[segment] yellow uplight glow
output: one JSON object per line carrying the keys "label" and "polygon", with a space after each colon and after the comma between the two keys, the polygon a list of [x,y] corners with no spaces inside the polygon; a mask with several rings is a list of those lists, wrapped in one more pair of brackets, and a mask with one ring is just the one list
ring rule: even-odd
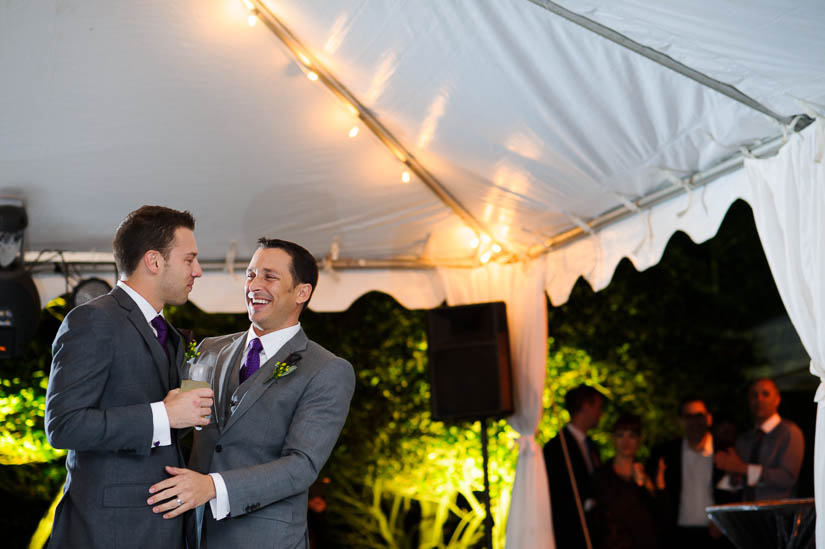
{"label": "yellow uplight glow", "polygon": [[359,132],[359,130],[358,126],[354,126],[349,130],[348,134],[350,138],[353,138],[357,136]]}
{"label": "yellow uplight glow", "polygon": [[318,78],[318,74],[313,71],[311,71],[307,73],[307,78],[312,81],[317,81],[319,77]]}
{"label": "yellow uplight glow", "polygon": [[407,183],[409,183],[411,179],[411,176],[409,172],[408,171],[404,171],[401,176],[402,182]]}

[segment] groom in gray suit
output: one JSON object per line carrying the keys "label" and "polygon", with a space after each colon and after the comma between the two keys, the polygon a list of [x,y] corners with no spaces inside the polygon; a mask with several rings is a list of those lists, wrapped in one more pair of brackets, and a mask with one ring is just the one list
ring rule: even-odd
{"label": "groom in gray suit", "polygon": [[[244,294],[251,325],[249,331],[203,340],[198,361],[210,361],[216,366],[213,384],[216,393],[215,422],[196,434],[190,466],[194,470],[166,467],[171,477],[153,486],[148,503],[171,520],[189,508],[206,502],[200,545],[211,549],[253,547],[295,548],[307,546],[307,492],[331,452],[346,419],[355,383],[353,366],[306,338],[298,320],[317,284],[318,272],[315,260],[307,250],[289,241],[261,239],[248,267]],[[180,508],[168,502],[174,496],[188,502]]]}
{"label": "groom in gray suit", "polygon": [[74,308],[65,318],[53,342],[53,359],[46,399],[45,422],[47,437],[54,448],[70,449],[65,463],[68,472],[62,497],[55,512],[50,549],[173,548],[184,548],[184,517],[168,522],[153,514],[145,505],[148,486],[162,478],[164,464],[184,464],[177,440],[179,428],[206,424],[212,401],[212,391],[206,388],[181,394],[179,365],[183,364],[184,345],[179,334],[160,315],[165,304],[185,304],[196,278],[203,274],[198,263],[192,214],[158,206],[145,206],[129,214],[118,229],[112,246],[121,279],[111,293]]}

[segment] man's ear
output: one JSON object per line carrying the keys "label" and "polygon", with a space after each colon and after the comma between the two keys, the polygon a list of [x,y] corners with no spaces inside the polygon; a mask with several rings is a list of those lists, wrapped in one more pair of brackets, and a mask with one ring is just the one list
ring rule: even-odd
{"label": "man's ear", "polygon": [[161,266],[163,262],[163,258],[161,253],[155,250],[148,250],[143,257],[143,262],[148,271],[156,275],[160,270]]}
{"label": "man's ear", "polygon": [[302,304],[309,300],[312,292],[312,284],[304,283],[299,285],[298,291],[296,293],[296,304]]}

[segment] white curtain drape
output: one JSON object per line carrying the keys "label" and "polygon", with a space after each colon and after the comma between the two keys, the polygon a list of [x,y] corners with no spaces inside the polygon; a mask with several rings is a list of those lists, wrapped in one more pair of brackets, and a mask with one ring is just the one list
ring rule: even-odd
{"label": "white curtain drape", "polygon": [[816,546],[825,547],[825,339],[825,215],[825,165],[822,160],[822,150],[825,145],[824,121],[820,119],[801,133],[794,135],[776,157],[764,160],[750,159],[744,163],[750,186],[748,200],[752,207],[757,228],[771,271],[788,314],[811,360],[810,372],[819,377],[821,382],[814,398],[818,404],[814,462],[817,517]]}
{"label": "white curtain drape", "polygon": [[494,264],[477,269],[440,269],[448,305],[456,305],[503,300],[506,304],[514,382],[515,413],[507,420],[520,435],[517,466],[506,530],[506,545],[508,549],[554,549],[547,477],[542,452],[534,437],[543,411],[542,398],[545,378],[547,345],[547,310],[544,289],[544,261],[534,261],[527,263],[503,265]]}

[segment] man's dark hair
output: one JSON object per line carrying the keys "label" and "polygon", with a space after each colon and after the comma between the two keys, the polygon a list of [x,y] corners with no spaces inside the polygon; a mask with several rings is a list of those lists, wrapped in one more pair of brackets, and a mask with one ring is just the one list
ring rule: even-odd
{"label": "man's dark hair", "polygon": [[592,402],[596,399],[604,399],[604,395],[596,389],[590,386],[584,385],[579,385],[566,393],[564,399],[565,406],[571,417],[576,415],[581,409],[585,403]]}
{"label": "man's dark hair", "polygon": [[708,408],[708,404],[706,399],[701,396],[694,394],[690,394],[681,399],[678,406],[678,413],[680,416],[684,414],[684,409],[687,404],[693,402],[702,402],[707,410]]}
{"label": "man's dark hair", "polygon": [[268,239],[264,237],[258,239],[258,248],[275,249],[280,249],[287,253],[291,258],[290,267],[290,273],[293,279],[294,286],[301,283],[311,285],[311,291],[310,296],[303,304],[302,312],[307,306],[317,285],[318,277],[318,270],[316,261],[310,252],[301,246],[295,243],[278,239]]}
{"label": "man's dark hair", "polygon": [[131,275],[136,269],[145,253],[150,250],[156,250],[161,253],[164,259],[168,259],[175,235],[175,231],[181,227],[194,230],[195,220],[189,211],[179,211],[161,206],[150,206],[146,205],[129,213],[117,229],[113,242],[114,257],[118,271],[122,274]]}
{"label": "man's dark hair", "polygon": [[613,425],[611,432],[615,434],[620,431],[630,431],[641,437],[642,427],[640,416],[633,414],[623,413],[618,418]]}

